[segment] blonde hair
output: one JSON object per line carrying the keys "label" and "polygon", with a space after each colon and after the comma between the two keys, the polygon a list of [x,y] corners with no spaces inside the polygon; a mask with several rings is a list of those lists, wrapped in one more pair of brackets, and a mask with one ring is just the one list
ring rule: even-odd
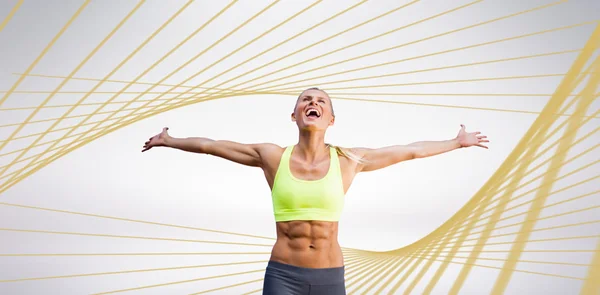
{"label": "blonde hair", "polygon": [[326,144],[327,146],[335,149],[338,155],[340,155],[347,158],[360,164],[364,164],[368,162],[367,161],[353,152],[348,149],[340,148],[342,147],[332,145],[330,144]]}
{"label": "blonde hair", "polygon": [[[338,155],[339,155],[356,162],[360,164],[363,164],[367,162],[367,161],[353,152],[348,149],[342,148],[338,146],[333,145],[326,143],[326,146],[335,149]],[[302,91],[300,95],[304,92],[310,90],[316,90],[320,91],[324,93],[329,97],[328,93],[325,91],[316,87],[312,87]],[[333,109],[333,105],[330,98],[332,114],[335,118],[335,114]]]}

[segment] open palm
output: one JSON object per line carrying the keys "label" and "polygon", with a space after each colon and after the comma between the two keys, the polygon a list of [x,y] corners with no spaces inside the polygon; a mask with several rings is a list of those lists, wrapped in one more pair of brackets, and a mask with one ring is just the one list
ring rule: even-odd
{"label": "open palm", "polygon": [[149,150],[153,147],[160,146],[164,146],[166,141],[169,136],[167,127],[163,128],[162,132],[150,138],[145,142],[143,147],[142,152]]}
{"label": "open palm", "polygon": [[466,132],[466,128],[465,125],[461,124],[461,128],[457,136],[457,139],[461,147],[467,147],[476,146],[488,149],[488,147],[481,143],[486,143],[490,141],[486,139],[488,137],[484,135],[483,134],[482,136],[480,131],[472,132]]}

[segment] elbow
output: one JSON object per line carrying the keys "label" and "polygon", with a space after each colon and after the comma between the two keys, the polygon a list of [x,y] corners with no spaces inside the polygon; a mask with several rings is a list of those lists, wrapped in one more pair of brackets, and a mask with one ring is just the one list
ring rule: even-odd
{"label": "elbow", "polygon": [[420,147],[416,147],[412,150],[411,155],[411,159],[425,158],[430,156],[427,151],[426,149]]}
{"label": "elbow", "polygon": [[209,154],[213,153],[215,142],[216,141],[208,139],[202,138],[204,139],[198,140],[198,141],[194,147],[194,150],[198,153],[205,154]]}

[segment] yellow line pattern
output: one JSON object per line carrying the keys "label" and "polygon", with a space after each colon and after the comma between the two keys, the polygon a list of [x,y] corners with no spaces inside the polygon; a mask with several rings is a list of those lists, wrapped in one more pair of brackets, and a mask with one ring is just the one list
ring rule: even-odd
{"label": "yellow line pattern", "polygon": [[[483,0],[467,2],[405,24],[398,24],[401,14],[412,9],[428,9],[426,1],[403,1],[357,24],[336,29],[324,37],[310,39],[310,34],[373,5],[370,1],[355,1],[352,5],[342,4],[326,18],[320,19],[262,48],[252,48],[295,23],[327,4],[320,0],[310,1],[272,25],[250,35],[236,48],[229,48],[216,58],[207,58],[238,34],[286,4],[275,0],[256,8],[257,14],[237,17],[229,32],[219,32],[217,39],[186,57],[170,71],[151,79],[151,74],[195,38],[199,38],[241,3],[236,0],[226,3],[213,15],[206,17],[197,28],[133,75],[123,75],[123,69],[197,3],[191,0],[179,5],[170,16],[102,76],[84,77],[81,70],[141,8],[154,4],[140,0],[67,75],[36,69],[85,9],[92,9],[85,0],[37,56],[16,72],[16,82],[0,91],[0,131],[7,135],[0,140],[0,195],[32,174],[65,155],[105,135],[146,118],[193,104],[232,97],[266,95],[289,97],[310,86],[324,86],[333,99],[366,104],[380,103],[413,105],[431,108],[464,109],[484,114],[491,111],[530,115],[536,119],[500,167],[463,207],[437,229],[412,244],[387,251],[370,251],[343,247],[348,294],[461,294],[474,289],[473,281],[490,278],[489,289],[478,294],[509,294],[516,283],[515,277],[548,279],[578,287],[568,290],[569,294],[591,295],[600,293],[600,208],[597,171],[600,160],[598,137],[600,66],[600,21],[585,20],[523,34],[512,34],[481,43],[468,42],[468,46],[453,46],[406,56],[392,52],[475,29],[484,30],[491,24],[559,7],[569,1],[547,1],[539,6],[401,42],[394,41],[392,46],[375,49],[369,43],[482,6]],[[149,283],[108,286],[90,292],[110,294],[153,289],[167,292],[185,285],[187,294],[205,294],[219,291],[234,294],[256,294],[262,291],[263,274],[274,242],[273,237],[125,217],[22,204],[18,202],[0,202],[1,207],[17,211],[141,225],[175,231],[179,234],[117,234],[90,229],[78,231],[6,225],[0,226],[0,233],[16,237],[39,236],[57,240],[75,238],[83,240],[142,241],[156,245],[179,245],[196,247],[161,250],[90,250],[55,252],[39,247],[21,251],[0,253],[0,259],[72,259],[90,265],[92,259],[143,259],[157,264],[152,266],[77,271],[38,275],[0,277],[0,288],[20,282],[35,284],[41,281],[62,280],[66,283],[85,277],[113,277],[189,272],[187,276],[174,279],[158,275]],[[468,50],[503,46],[506,42],[574,32],[591,31],[586,43],[534,52],[520,52],[497,58],[474,58],[467,63],[427,65],[430,59]],[[420,75],[466,70],[476,73],[478,68],[522,63],[522,70],[530,63],[569,57],[573,59],[568,71],[475,75],[465,77],[413,80]],[[551,86],[544,91],[476,91],[464,93],[443,88],[462,83],[526,83],[534,81]],[[443,102],[449,96],[484,100],[496,97],[526,100],[547,99],[544,108],[533,110]],[[18,0],[0,24],[0,33],[17,13],[27,13]],[[366,28],[372,31],[356,40],[349,41],[339,38]],[[422,67],[390,70],[390,65],[408,64],[413,61],[424,62]],[[25,80],[48,82],[53,88],[29,88]],[[67,87],[73,81],[89,83],[85,89],[72,90]],[[185,259],[185,263],[162,264],[162,258]],[[38,124],[46,124],[42,131],[26,132],[27,128]],[[57,102],[57,97],[76,97],[71,103]],[[59,114],[42,118],[37,115],[49,110]],[[378,26],[385,20],[392,20],[395,27]],[[91,111],[73,114],[84,105]],[[291,41],[312,40],[298,46]],[[100,102],[91,100],[95,95],[105,98]],[[390,55],[383,63],[375,57]],[[5,106],[15,101],[21,102],[20,106]],[[63,128],[68,119],[77,122]],[[278,56],[275,50],[288,48]],[[423,91],[413,87],[430,87]],[[313,62],[327,60],[318,66]],[[57,134],[58,139],[45,138]]]}
{"label": "yellow line pattern", "polygon": [[24,0],[19,0],[14,6],[7,16],[5,18],[0,24],[0,32],[2,32],[2,31],[14,16],[21,6],[23,4]]}

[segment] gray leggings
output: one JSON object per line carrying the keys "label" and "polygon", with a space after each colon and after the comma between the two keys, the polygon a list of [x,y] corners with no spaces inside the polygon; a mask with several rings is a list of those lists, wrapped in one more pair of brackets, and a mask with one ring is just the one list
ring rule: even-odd
{"label": "gray leggings", "polygon": [[265,273],[263,289],[263,295],[346,295],[344,275],[345,271],[344,267],[328,268],[305,268],[277,262],[273,261],[269,261]]}

